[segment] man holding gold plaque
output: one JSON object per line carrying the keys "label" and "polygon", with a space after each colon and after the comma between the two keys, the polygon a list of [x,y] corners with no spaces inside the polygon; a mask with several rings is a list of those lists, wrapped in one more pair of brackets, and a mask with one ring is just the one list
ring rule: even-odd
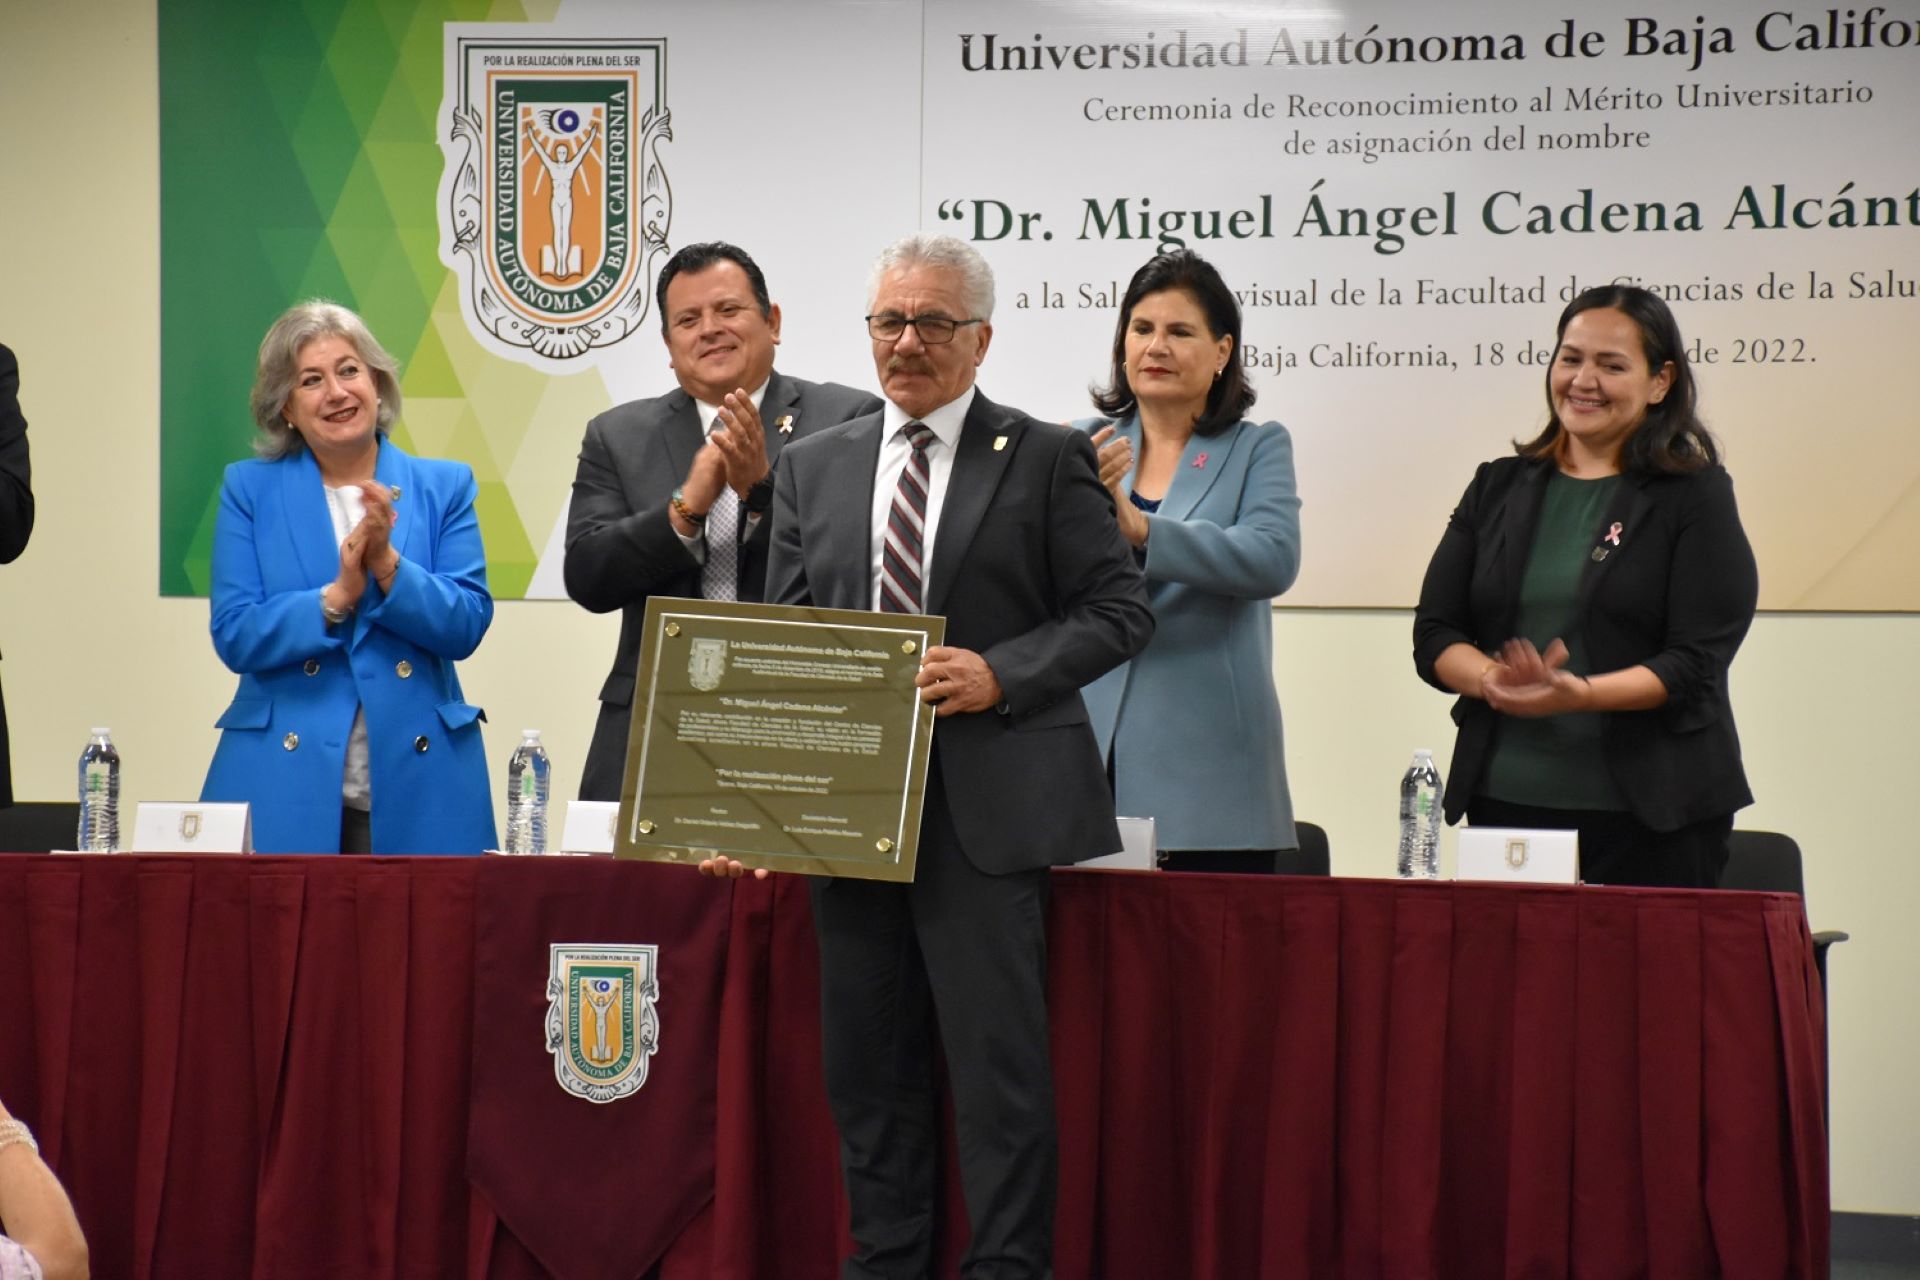
{"label": "man holding gold plaque", "polygon": [[[820,944],[826,1081],[840,1136],[856,1249],[847,1277],[925,1276],[931,1267],[939,1118],[930,1060],[936,1015],[953,1095],[960,1170],[972,1231],[964,1275],[1031,1278],[1050,1274],[1056,1147],[1045,997],[1047,868],[1118,850],[1112,798],[1079,688],[1144,648],[1154,629],[1143,578],[1122,538],[1086,436],[989,402],[973,384],[992,337],[993,275],[978,251],[953,237],[913,236],[889,246],[874,264],[867,321],[885,406],[788,447],[777,470],[766,594],[770,603],[945,615],[945,643],[927,649],[917,682],[937,713],[914,882],[906,885],[851,878],[816,878],[812,897]],[[717,858],[702,870],[739,875],[740,864]]]}

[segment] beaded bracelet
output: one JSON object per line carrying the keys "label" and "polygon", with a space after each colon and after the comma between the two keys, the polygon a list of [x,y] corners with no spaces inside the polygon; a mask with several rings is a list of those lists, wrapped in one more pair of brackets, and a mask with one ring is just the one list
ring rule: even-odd
{"label": "beaded bracelet", "polygon": [[0,1123],[0,1151],[14,1144],[22,1144],[37,1155],[39,1151],[39,1146],[27,1125],[18,1119],[12,1119]]}
{"label": "beaded bracelet", "polygon": [[697,529],[703,526],[707,518],[707,513],[695,513],[685,503],[682,490],[677,487],[670,496],[670,505],[672,510]]}

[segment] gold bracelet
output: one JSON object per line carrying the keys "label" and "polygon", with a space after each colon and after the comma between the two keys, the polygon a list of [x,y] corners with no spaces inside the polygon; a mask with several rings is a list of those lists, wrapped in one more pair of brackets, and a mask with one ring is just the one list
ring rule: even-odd
{"label": "gold bracelet", "polygon": [[11,1119],[0,1123],[0,1150],[16,1144],[24,1145],[38,1156],[39,1147],[27,1125],[18,1119]]}

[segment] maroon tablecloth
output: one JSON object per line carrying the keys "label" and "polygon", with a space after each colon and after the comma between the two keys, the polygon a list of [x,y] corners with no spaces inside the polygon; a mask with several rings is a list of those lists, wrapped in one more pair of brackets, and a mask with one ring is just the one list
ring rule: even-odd
{"label": "maroon tablecloth", "polygon": [[[845,1217],[819,1068],[816,960],[802,881],[710,885],[680,868],[580,860],[77,857],[0,856],[0,1098],[31,1124],[76,1201],[100,1276],[632,1278],[658,1254],[664,1280],[828,1280]],[[1825,1277],[1828,1240],[1821,999],[1800,902],[1792,896],[1067,872],[1055,877],[1051,983],[1061,1139],[1057,1275],[1079,1277],[1746,1276]],[[594,1105],[561,1092],[543,1047],[547,947],[554,943],[659,945],[661,1040],[647,1084],[634,1099]]]}

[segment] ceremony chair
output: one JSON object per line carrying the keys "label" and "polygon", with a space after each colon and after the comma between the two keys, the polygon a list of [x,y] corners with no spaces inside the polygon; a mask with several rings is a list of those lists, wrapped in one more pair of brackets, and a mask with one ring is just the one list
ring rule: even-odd
{"label": "ceremony chair", "polygon": [[[1802,857],[1798,843],[1783,833],[1735,829],[1729,838],[1729,856],[1720,878],[1719,889],[1771,892],[1790,892],[1805,899]],[[1829,1012],[1827,955],[1831,944],[1848,940],[1850,935],[1845,931],[1827,930],[1812,932],[1815,962],[1825,1009]],[[1831,1063],[1828,1036],[1821,1045],[1824,1078],[1823,1103],[1827,1121],[1831,1125]],[[1824,1013],[1823,1022],[1830,1026]]]}
{"label": "ceremony chair", "polygon": [[1328,838],[1324,829],[1314,823],[1295,822],[1299,846],[1297,850],[1282,850],[1277,854],[1275,870],[1277,874],[1326,876],[1330,874],[1330,855]]}
{"label": "ceremony chair", "polygon": [[[1796,841],[1782,833],[1736,829],[1730,835],[1728,860],[1717,885],[1720,889],[1772,892],[1790,892],[1805,899],[1802,854]],[[1824,998],[1827,988],[1828,975],[1827,954],[1831,944],[1848,940],[1850,935],[1843,931],[1828,930],[1813,932],[1816,965]]]}
{"label": "ceremony chair", "polygon": [[20,802],[6,808],[0,808],[0,852],[11,853],[48,852],[55,849],[72,849],[77,842],[78,802]]}

